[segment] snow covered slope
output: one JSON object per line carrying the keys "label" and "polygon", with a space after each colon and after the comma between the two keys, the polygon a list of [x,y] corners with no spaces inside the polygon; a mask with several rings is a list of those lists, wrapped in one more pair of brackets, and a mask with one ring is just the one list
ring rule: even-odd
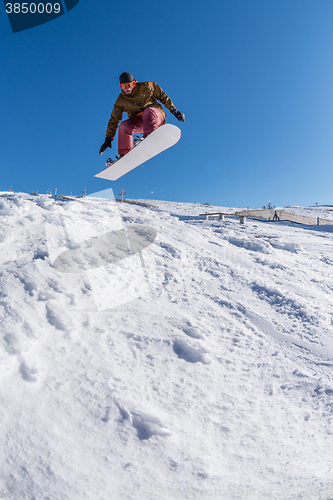
{"label": "snow covered slope", "polygon": [[[205,221],[197,215],[206,211],[234,211],[230,208],[148,201],[157,209],[89,197],[75,201],[23,194],[0,193],[0,231],[1,253],[0,315],[1,327],[0,364],[0,498],[22,500],[106,500],[175,498],[272,499],[333,499],[332,453],[333,367],[333,227],[315,227],[248,220],[244,226],[235,219]],[[117,231],[121,240],[105,245],[105,236]],[[64,267],[53,266],[58,256],[71,256]],[[324,208],[312,209],[313,216],[323,216]],[[130,237],[135,229],[140,233],[134,245]],[[305,215],[308,209],[296,209]]]}

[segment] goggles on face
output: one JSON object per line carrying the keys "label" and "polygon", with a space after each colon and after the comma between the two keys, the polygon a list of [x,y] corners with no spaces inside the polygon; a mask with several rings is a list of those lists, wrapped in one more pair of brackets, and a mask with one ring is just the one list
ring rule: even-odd
{"label": "goggles on face", "polygon": [[125,91],[128,90],[132,90],[135,86],[135,82],[136,84],[135,80],[131,81],[133,82],[121,83],[120,84],[121,89]]}

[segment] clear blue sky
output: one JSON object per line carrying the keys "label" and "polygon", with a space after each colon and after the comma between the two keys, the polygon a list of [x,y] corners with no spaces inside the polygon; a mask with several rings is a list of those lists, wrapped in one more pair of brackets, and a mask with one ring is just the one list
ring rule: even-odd
{"label": "clear blue sky", "polygon": [[[219,205],[260,207],[270,201],[275,205],[333,203],[333,0],[190,0],[139,1],[81,0],[76,7],[56,20],[36,28],[12,34],[4,7],[0,6],[1,70],[0,190],[48,192],[57,188],[58,192],[78,195],[86,188],[91,193],[111,187],[116,195],[123,188],[127,197],[210,203]],[[98,151],[104,139],[106,126],[119,91],[118,76],[123,71],[130,71],[138,81],[152,80],[157,82],[186,116],[186,122],[181,124],[167,111],[168,122],[181,126],[183,136],[177,145],[115,182],[94,178],[94,174],[104,168],[106,156],[116,154],[116,147],[99,157]]]}

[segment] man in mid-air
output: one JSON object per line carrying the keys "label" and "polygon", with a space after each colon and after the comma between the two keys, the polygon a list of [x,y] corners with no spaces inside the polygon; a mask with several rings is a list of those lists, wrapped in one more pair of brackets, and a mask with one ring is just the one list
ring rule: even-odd
{"label": "man in mid-air", "polygon": [[[154,130],[165,123],[166,119],[166,115],[160,102],[180,121],[185,121],[185,115],[175,108],[171,100],[158,84],[152,81],[146,82],[137,82],[131,73],[125,72],[119,76],[121,91],[114,105],[109,122],[107,127],[105,140],[98,153],[102,154],[111,145],[119,124],[118,141],[118,158],[115,160],[108,159],[106,163],[110,165],[129,152],[133,147],[133,134],[143,134],[143,137],[135,138],[134,145],[142,140]],[[128,119],[121,122],[123,113],[127,111]]]}

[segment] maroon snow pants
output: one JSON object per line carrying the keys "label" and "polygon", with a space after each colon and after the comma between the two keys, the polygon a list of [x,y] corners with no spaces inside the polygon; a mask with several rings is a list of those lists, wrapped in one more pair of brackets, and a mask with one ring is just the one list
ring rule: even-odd
{"label": "maroon snow pants", "polygon": [[133,145],[133,134],[138,133],[144,134],[144,136],[149,134],[164,123],[165,119],[162,113],[159,109],[152,107],[147,107],[140,116],[136,116],[123,121],[119,126],[118,135],[118,155],[124,155],[132,149]]}

